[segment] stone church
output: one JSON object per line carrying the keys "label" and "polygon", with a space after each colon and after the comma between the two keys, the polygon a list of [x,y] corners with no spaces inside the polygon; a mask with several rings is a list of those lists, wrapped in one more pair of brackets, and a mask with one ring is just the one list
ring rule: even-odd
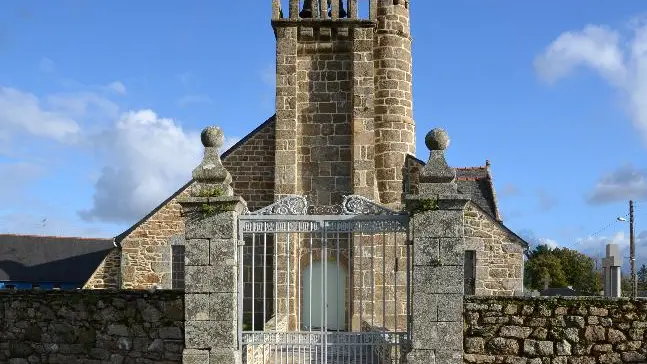
{"label": "stone church", "polygon": [[[310,207],[338,206],[347,195],[358,195],[395,211],[403,210],[405,195],[417,193],[420,171],[426,163],[415,157],[416,132],[413,109],[411,36],[409,22],[410,4],[408,0],[371,0],[368,20],[358,17],[356,0],[333,1],[329,9],[315,1],[306,1],[304,5],[292,0],[289,9],[282,9],[278,0],[274,0],[272,24],[276,40],[276,113],[221,155],[222,163],[231,175],[233,191],[245,200],[249,211],[254,211],[272,204],[285,196],[306,196]],[[146,289],[156,287],[163,289],[184,289],[184,218],[178,201],[187,195],[194,181],[188,181],[152,211],[115,238],[115,246],[96,269],[83,288],[90,289]],[[479,295],[516,295],[523,291],[523,256],[528,244],[504,225],[499,212],[489,161],[482,166],[455,168],[455,180],[459,191],[471,198],[464,211],[465,255],[465,293]]]}

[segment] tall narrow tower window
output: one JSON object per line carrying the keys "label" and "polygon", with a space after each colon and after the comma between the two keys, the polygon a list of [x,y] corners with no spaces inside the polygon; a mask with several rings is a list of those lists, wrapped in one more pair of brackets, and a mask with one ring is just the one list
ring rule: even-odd
{"label": "tall narrow tower window", "polygon": [[465,295],[475,295],[476,268],[476,251],[470,250],[465,251],[464,270],[464,291]]}
{"label": "tall narrow tower window", "polygon": [[170,248],[172,248],[172,289],[185,289],[185,245],[174,245]]}

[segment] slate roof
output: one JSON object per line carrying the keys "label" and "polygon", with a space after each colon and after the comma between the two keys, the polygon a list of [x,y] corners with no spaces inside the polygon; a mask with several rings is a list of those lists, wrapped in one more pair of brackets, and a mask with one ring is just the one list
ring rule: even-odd
{"label": "slate roof", "polygon": [[[488,215],[522,245],[527,249],[529,245],[526,241],[504,225],[498,209],[498,205],[492,177],[490,171],[490,161],[486,160],[485,166],[469,167],[462,167],[456,168],[456,181],[459,192],[469,195],[472,202]],[[425,162],[411,155],[407,156],[421,167],[425,166]]]}
{"label": "slate roof", "polygon": [[458,189],[462,193],[470,195],[473,202],[477,204],[482,209],[496,220],[501,221],[498,209],[492,181],[487,163],[485,167],[478,167],[456,168],[457,183]]}
{"label": "slate roof", "polygon": [[[469,195],[472,201],[478,205],[481,209],[495,219],[496,221],[501,222],[502,220],[499,213],[491,175],[489,171],[490,164],[487,160],[485,166],[471,167],[462,167],[456,168],[456,181],[459,192]],[[407,158],[410,158],[421,167],[425,166],[425,162],[409,154]]]}
{"label": "slate roof", "polygon": [[114,246],[113,239],[91,239],[72,237],[61,237],[18,235],[0,234],[0,281],[39,282],[72,282],[85,283]]}

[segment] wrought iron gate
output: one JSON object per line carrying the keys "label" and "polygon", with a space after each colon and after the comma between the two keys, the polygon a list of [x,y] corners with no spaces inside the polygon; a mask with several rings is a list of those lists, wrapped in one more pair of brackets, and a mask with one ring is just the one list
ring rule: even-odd
{"label": "wrought iron gate", "polygon": [[304,196],[291,195],[263,209],[239,216],[239,256],[243,257],[239,275],[239,340],[243,363],[252,364],[342,363],[385,364],[402,363],[408,349],[410,326],[410,250],[408,235],[408,215],[387,209],[359,196],[346,196],[341,206],[309,207]]}

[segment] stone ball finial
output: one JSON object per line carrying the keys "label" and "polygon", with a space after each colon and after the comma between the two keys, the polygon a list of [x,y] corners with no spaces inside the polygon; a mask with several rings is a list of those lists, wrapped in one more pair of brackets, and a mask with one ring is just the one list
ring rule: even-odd
{"label": "stone ball finial", "polygon": [[435,128],[428,133],[425,138],[425,142],[427,147],[430,151],[433,150],[446,150],[449,145],[450,140],[445,130],[439,128]]}
{"label": "stone ball finial", "polygon": [[213,126],[209,126],[202,131],[201,136],[201,140],[204,147],[210,147],[221,148],[224,144],[224,135],[222,131],[219,127]]}

